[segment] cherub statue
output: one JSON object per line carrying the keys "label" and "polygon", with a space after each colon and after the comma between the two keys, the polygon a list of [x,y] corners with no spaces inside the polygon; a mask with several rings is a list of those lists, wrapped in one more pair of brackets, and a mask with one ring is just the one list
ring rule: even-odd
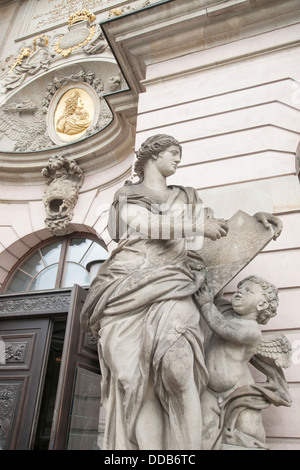
{"label": "cherub statue", "polygon": [[[271,317],[275,316],[278,304],[278,290],[274,285],[257,276],[250,276],[239,282],[237,291],[232,297],[231,303],[220,297],[215,299],[206,282],[193,297],[212,333],[206,350],[205,360],[209,376],[208,386],[202,397],[201,403],[203,415],[203,449],[212,449],[216,450],[255,448],[266,449],[265,432],[263,427],[261,410],[273,404],[277,406],[290,406],[291,402],[282,368],[289,367],[291,359],[291,345],[285,336],[280,334],[262,335],[259,324],[266,324]],[[255,383],[248,365],[249,361],[268,377],[265,383]]]}

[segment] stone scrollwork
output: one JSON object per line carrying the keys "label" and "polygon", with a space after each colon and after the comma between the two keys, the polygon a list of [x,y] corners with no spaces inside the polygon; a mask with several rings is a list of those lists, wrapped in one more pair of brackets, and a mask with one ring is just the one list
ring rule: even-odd
{"label": "stone scrollwork", "polygon": [[83,181],[83,172],[74,160],[70,160],[61,155],[59,156],[55,155],[49,159],[48,164],[43,168],[42,173],[47,180],[47,187],[45,191],[43,200],[47,214],[45,221],[47,227],[54,235],[61,236],[74,232],[70,223],[73,216],[73,210],[77,201],[80,187]]}
{"label": "stone scrollwork", "polygon": [[77,82],[86,83],[92,87],[100,98],[104,93],[104,89],[103,84],[101,78],[96,77],[96,73],[90,70],[84,71],[82,68],[74,73],[59,77],[55,76],[51,82],[49,82],[46,88],[46,92],[42,101],[42,105],[44,113],[47,113],[51,101],[56,92],[61,89],[65,86],[71,83],[75,84]]}

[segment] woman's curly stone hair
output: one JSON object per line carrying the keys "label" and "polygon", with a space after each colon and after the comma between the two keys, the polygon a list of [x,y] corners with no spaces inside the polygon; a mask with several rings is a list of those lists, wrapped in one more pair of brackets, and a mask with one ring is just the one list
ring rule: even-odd
{"label": "woman's curly stone hair", "polygon": [[140,183],[144,178],[144,168],[145,164],[149,158],[156,156],[161,152],[165,150],[172,145],[176,146],[180,149],[180,153],[182,153],[182,148],[178,141],[173,137],[168,135],[162,134],[157,134],[146,139],[146,141],[142,144],[140,148],[136,153],[136,161],[134,165],[134,170],[137,175],[140,179]]}
{"label": "woman's curly stone hair", "polygon": [[238,287],[242,285],[245,281],[250,281],[260,285],[268,303],[268,307],[263,311],[259,315],[256,321],[260,324],[266,324],[270,318],[275,316],[277,313],[277,308],[279,304],[278,291],[277,287],[264,279],[260,277],[252,275],[246,278],[239,282]]}

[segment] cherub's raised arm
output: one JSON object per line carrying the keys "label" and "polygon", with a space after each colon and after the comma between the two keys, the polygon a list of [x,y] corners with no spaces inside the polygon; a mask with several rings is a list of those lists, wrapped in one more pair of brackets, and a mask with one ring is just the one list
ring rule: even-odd
{"label": "cherub's raised arm", "polygon": [[201,313],[205,319],[211,330],[215,332],[219,336],[232,342],[237,343],[245,344],[252,343],[253,338],[248,326],[235,322],[234,319],[230,319],[230,320],[222,315],[214,304],[205,304],[201,309]]}
{"label": "cherub's raised arm", "polygon": [[251,344],[257,335],[256,330],[249,329],[249,323],[238,321],[231,317],[224,316],[213,303],[213,295],[209,290],[205,283],[194,296],[194,300],[204,318],[211,330],[219,336],[232,342],[243,344]]}

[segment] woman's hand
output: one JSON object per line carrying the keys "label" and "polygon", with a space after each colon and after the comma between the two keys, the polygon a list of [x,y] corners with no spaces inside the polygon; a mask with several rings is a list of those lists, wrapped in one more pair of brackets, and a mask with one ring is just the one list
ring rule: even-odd
{"label": "woman's hand", "polygon": [[280,219],[277,217],[271,214],[264,212],[259,212],[254,215],[254,216],[259,222],[263,223],[263,224],[266,228],[275,227],[275,230],[273,236],[273,240],[275,240],[278,238],[282,231],[283,225]]}
{"label": "woman's hand", "polygon": [[226,236],[228,232],[228,226],[227,222],[223,219],[207,218],[204,223],[204,236],[212,240],[216,240]]}

